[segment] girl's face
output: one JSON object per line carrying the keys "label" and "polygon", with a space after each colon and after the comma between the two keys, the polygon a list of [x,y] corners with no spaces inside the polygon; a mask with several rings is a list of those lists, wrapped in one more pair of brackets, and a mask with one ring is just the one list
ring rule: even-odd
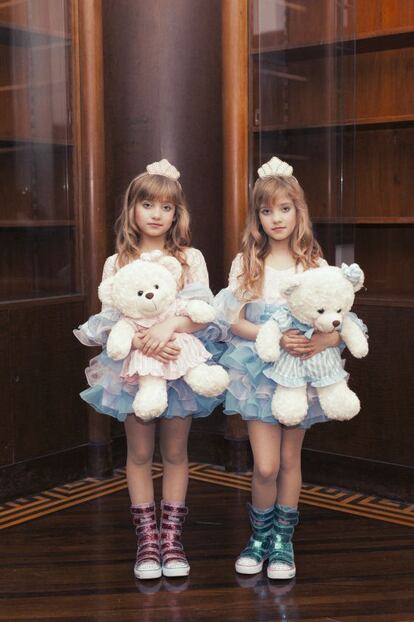
{"label": "girl's face", "polygon": [[292,234],[296,225],[296,209],[293,202],[285,192],[279,192],[272,205],[264,206],[259,209],[259,219],[265,233],[269,238],[275,241],[282,241],[288,239]]}
{"label": "girl's face", "polygon": [[176,209],[174,204],[168,201],[152,200],[145,200],[137,202],[135,209],[135,217],[136,223],[143,235],[151,238],[164,237],[173,224]]}

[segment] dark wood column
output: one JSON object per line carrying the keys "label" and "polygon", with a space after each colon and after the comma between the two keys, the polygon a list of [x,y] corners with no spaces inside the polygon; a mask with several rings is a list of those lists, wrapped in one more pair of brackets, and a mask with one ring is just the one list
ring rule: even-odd
{"label": "dark wood column", "polygon": [[[73,5],[78,26],[79,46],[79,56],[77,67],[79,72],[80,100],[84,104],[79,107],[80,123],[80,157],[78,161],[82,162],[82,169],[78,171],[80,183],[80,195],[83,207],[84,218],[83,245],[83,286],[87,297],[86,308],[88,315],[98,312],[101,307],[96,293],[101,279],[103,264],[108,253],[107,244],[106,223],[105,186],[104,112],[102,28],[102,11],[101,0],[82,0]],[[110,418],[89,409],[88,418],[88,471],[90,475],[98,477],[108,474],[112,468],[110,440]]]}
{"label": "dark wood column", "polygon": [[[239,250],[242,230],[248,203],[248,4],[247,0],[222,0],[222,39],[223,71],[223,171],[224,249],[225,270],[227,274],[232,260]],[[250,454],[246,424],[238,414],[227,418],[225,435],[226,445],[225,466],[227,470],[243,470],[249,467]]]}

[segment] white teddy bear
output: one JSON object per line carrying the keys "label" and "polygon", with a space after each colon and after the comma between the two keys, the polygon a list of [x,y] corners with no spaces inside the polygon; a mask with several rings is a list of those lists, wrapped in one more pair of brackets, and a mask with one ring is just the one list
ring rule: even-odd
{"label": "white teddy bear", "polygon": [[177,284],[181,274],[181,265],[175,258],[163,255],[161,250],[146,254],[142,254],[140,258],[119,269],[114,276],[104,280],[99,287],[98,296],[103,303],[120,311],[122,315],[109,334],[107,345],[108,356],[115,360],[124,360],[121,375],[127,382],[137,383],[138,389],[133,405],[134,413],[143,420],[149,420],[161,415],[167,407],[167,381],[183,377],[194,392],[207,397],[220,395],[227,387],[229,380],[227,372],[220,365],[207,365],[206,361],[212,357],[200,341],[193,334],[177,333],[175,343],[182,349],[177,360],[164,363],[145,355],[139,350],[131,348],[134,335],[141,328],[149,327],[175,315],[185,315],[197,323],[206,323],[215,320],[215,311],[208,303],[198,300],[183,301],[177,298]]}
{"label": "white teddy bear", "polygon": [[299,424],[305,417],[308,409],[307,384],[315,387],[322,408],[328,419],[347,420],[355,416],[360,411],[360,402],[357,396],[347,385],[347,374],[343,368],[339,347],[328,348],[308,359],[293,356],[279,346],[283,332],[292,329],[296,329],[309,338],[315,330],[326,334],[337,329],[351,354],[360,359],[368,354],[368,341],[358,323],[352,319],[349,313],[354,301],[354,293],[362,287],[364,280],[364,273],[356,263],[349,266],[343,263],[341,268],[329,266],[308,270],[284,280],[279,292],[287,299],[287,305],[280,307],[261,328],[257,336],[256,347],[259,355],[265,362],[275,362],[272,367],[264,371],[265,375],[273,379],[278,384],[272,400],[272,415],[282,423],[289,426]]}

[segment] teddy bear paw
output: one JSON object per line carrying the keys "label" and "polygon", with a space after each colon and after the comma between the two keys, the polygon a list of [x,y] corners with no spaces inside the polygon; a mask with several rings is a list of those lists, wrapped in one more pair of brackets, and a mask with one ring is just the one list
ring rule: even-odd
{"label": "teddy bear paw", "polygon": [[363,343],[361,343],[356,346],[352,346],[352,348],[349,348],[352,354],[355,358],[364,358],[368,353],[369,348],[367,342]]}
{"label": "teddy bear paw", "polygon": [[107,353],[108,355],[111,359],[116,361],[125,359],[128,354],[129,354],[130,348],[126,349],[123,349],[115,347],[107,347]]}
{"label": "teddy bear paw", "polygon": [[162,414],[167,407],[167,395],[157,395],[144,390],[139,390],[134,400],[133,405],[134,412],[136,416],[145,421],[148,421],[158,417]]}
{"label": "teddy bear paw", "polygon": [[188,385],[198,394],[207,397],[214,397],[221,394],[228,387],[229,381],[229,376],[225,369],[218,365],[213,365],[201,364],[187,372],[184,378]]}
{"label": "teddy bear paw", "polygon": [[282,424],[288,426],[292,426],[300,424],[304,419],[306,415],[308,407],[307,396],[305,387],[284,387],[279,385],[276,390],[272,400],[272,415]]}
{"label": "teddy bear paw", "polygon": [[214,321],[216,317],[216,312],[214,308],[206,302],[202,301],[193,300],[188,303],[187,307],[187,311],[192,321],[199,323],[206,323]]}
{"label": "teddy bear paw", "polygon": [[322,408],[328,418],[341,421],[349,420],[358,414],[360,410],[360,401],[356,394],[348,388],[346,381],[342,380],[334,385],[318,388],[318,396]]}
{"label": "teddy bear paw", "polygon": [[278,360],[280,356],[281,351],[279,346],[271,343],[264,343],[256,340],[256,349],[260,358],[265,362],[274,362]]}

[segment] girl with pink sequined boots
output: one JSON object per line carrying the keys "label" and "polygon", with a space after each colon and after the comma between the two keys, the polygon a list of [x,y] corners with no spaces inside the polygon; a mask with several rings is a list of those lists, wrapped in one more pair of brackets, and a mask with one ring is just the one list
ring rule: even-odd
{"label": "girl with pink sequined boots", "polygon": [[[182,526],[188,511],[185,505],[188,480],[187,442],[192,418],[208,416],[224,397],[204,397],[195,393],[183,379],[168,380],[168,406],[158,419],[160,427],[160,449],[164,467],[160,524],[159,529],[157,524],[152,473],[152,466],[156,425],[155,420],[145,422],[133,414],[133,401],[138,388],[122,377],[122,361],[115,361],[108,357],[105,346],[109,331],[120,317],[115,310],[104,305],[100,313],[92,317],[74,333],[84,345],[103,346],[103,352],[91,361],[86,373],[90,387],[81,393],[81,397],[96,410],[124,422],[127,440],[127,475],[132,517],[137,537],[137,551],[134,573],[137,579],[153,579],[162,576],[173,577],[188,576],[190,569],[181,541]],[[117,221],[116,254],[107,259],[103,271],[103,280],[114,275],[119,268],[140,257],[144,253],[150,269],[151,257],[156,261],[162,253],[176,258],[181,263],[182,273],[179,295],[188,300],[193,298],[213,302],[205,261],[200,251],[190,246],[189,215],[184,194],[178,179],[181,174],[166,159],[147,166],[147,170],[132,180],[126,192],[122,211]],[[203,332],[204,326],[193,322],[187,317],[175,315],[139,332],[134,337],[133,346],[148,357],[166,364],[176,361],[180,353],[176,340],[176,333],[192,333],[199,331],[197,335],[207,350],[207,365],[220,355],[219,349],[206,338],[211,335],[211,327]]]}

